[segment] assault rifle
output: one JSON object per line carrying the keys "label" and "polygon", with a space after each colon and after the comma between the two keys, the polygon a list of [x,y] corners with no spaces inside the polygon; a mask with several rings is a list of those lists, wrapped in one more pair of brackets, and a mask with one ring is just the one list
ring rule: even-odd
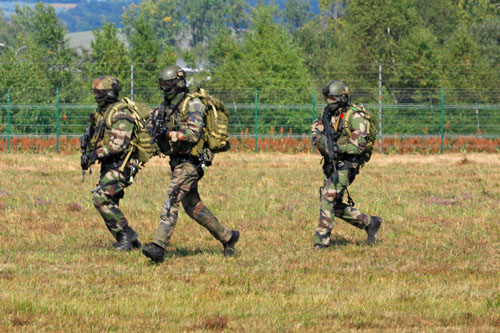
{"label": "assault rifle", "polygon": [[[156,115],[152,121],[153,122],[153,126],[150,133],[152,137],[151,143],[158,142],[161,137],[168,137],[168,130],[165,128],[166,109],[166,99],[161,104]],[[168,117],[166,121],[169,122],[170,118],[177,109],[180,104],[184,99],[187,94],[185,90],[183,95],[180,99],[177,104],[168,106]]]}
{"label": "assault rifle", "polygon": [[325,175],[333,181],[337,178],[337,173],[336,162],[338,155],[338,151],[337,140],[341,131],[342,127],[342,122],[338,125],[335,131],[332,128],[330,124],[330,116],[328,108],[325,108],[322,120],[327,140],[328,156],[324,156],[325,161],[324,162],[323,168]]}
{"label": "assault rifle", "polygon": [[152,121],[153,122],[153,126],[150,134],[151,134],[152,138],[150,143],[154,143],[159,140],[158,139],[160,135],[164,130],[165,112],[165,102],[163,102],[158,109],[158,111],[156,115]]}
{"label": "assault rifle", "polygon": [[[80,144],[81,152],[81,160],[82,174],[82,178],[81,182],[83,183],[85,179],[85,174],[87,169],[88,170],[91,162],[89,158],[89,154],[92,152],[91,141],[94,132],[94,128],[93,124],[89,124],[86,129],[86,133],[82,136],[80,138],[81,146]],[[91,175],[92,171],[90,168],[89,175],[90,173]]]}

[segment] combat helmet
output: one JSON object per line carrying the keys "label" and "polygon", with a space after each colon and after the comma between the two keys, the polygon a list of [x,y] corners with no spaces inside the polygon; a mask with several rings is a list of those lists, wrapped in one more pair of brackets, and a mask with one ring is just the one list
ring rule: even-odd
{"label": "combat helmet", "polygon": [[163,68],[160,72],[158,81],[159,87],[164,93],[166,97],[173,97],[179,92],[188,90],[187,88],[186,75],[185,71],[179,67],[175,65],[170,65]]}
{"label": "combat helmet", "polygon": [[340,106],[345,105],[349,103],[348,87],[345,83],[339,80],[329,82],[323,89],[322,92],[324,96],[327,100],[333,100],[333,103],[328,104],[336,104]]}
{"label": "combat helmet", "polygon": [[106,103],[111,102],[118,100],[119,93],[122,89],[118,79],[112,76],[106,75],[104,76],[99,76],[93,81],[92,88],[94,96],[96,102],[100,104],[106,102]]}

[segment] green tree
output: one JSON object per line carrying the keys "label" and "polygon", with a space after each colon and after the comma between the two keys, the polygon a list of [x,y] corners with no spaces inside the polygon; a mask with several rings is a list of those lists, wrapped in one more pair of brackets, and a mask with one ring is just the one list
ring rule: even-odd
{"label": "green tree", "polygon": [[170,47],[162,49],[161,44],[155,37],[153,30],[146,20],[139,16],[134,22],[134,30],[131,35],[130,41],[131,49],[131,59],[134,65],[134,84],[137,88],[135,89],[138,99],[143,101],[150,102],[157,101],[160,97],[160,93],[157,89],[158,73],[165,65],[175,63],[176,59],[176,55]]}
{"label": "green tree", "polygon": [[77,75],[83,69],[82,64],[77,61],[78,57],[76,53],[70,49],[67,40],[65,39],[66,29],[57,19],[55,11],[53,7],[38,2],[32,9],[28,6],[22,7],[16,6],[16,13],[11,17],[13,24],[17,25],[21,31],[18,41],[23,41],[18,45],[26,46],[26,53],[30,61],[34,63],[41,68],[43,75],[50,81],[50,85],[46,88],[54,91],[60,87],[60,93],[61,101],[66,102],[70,102],[74,100],[76,96],[81,96],[81,86],[73,84]]}
{"label": "green tree", "polygon": [[118,38],[118,29],[113,23],[105,23],[101,28],[93,31],[94,38],[91,43],[90,64],[89,72],[92,79],[100,75],[112,75],[119,79],[122,87],[128,87],[130,84],[130,58],[125,43]]}
{"label": "green tree", "polygon": [[[261,2],[251,12],[252,29],[244,35],[241,43],[228,33],[220,35],[210,48],[209,57],[214,65],[211,70],[212,77],[208,83],[210,87],[230,92],[241,100],[249,97],[252,102],[255,90],[258,90],[259,99],[260,103],[303,103],[305,96],[309,97],[311,92],[311,78],[302,58],[298,47],[293,43],[292,38],[285,28],[275,22],[277,7],[272,4],[268,7]],[[290,110],[278,108],[269,112],[261,118],[267,125],[287,126],[298,121],[291,116]],[[297,129],[300,133],[309,130],[310,119],[306,119],[308,124]]]}
{"label": "green tree", "polygon": [[124,25],[124,31],[130,39],[132,35],[136,30],[135,25],[137,20],[145,22],[151,29],[153,35],[160,43],[164,48],[168,45],[172,46],[176,46],[178,38],[181,38],[181,34],[186,24],[182,21],[181,6],[182,1],[178,0],[168,0],[160,1],[146,0],[141,2],[137,5],[133,3],[125,10],[122,16],[122,20]]}
{"label": "green tree", "polygon": [[285,8],[280,11],[280,19],[285,26],[291,34],[294,34],[296,30],[302,28],[306,23],[312,19],[313,15],[310,10],[310,6],[309,1],[305,0],[288,0],[284,2]]}

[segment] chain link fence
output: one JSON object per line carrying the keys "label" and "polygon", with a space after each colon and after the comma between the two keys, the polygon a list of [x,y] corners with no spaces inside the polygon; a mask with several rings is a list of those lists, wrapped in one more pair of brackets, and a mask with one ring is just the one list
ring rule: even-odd
{"label": "chain link fence", "polygon": [[[364,102],[365,107],[374,112],[379,121],[380,134],[376,144],[376,151],[401,153],[416,152],[432,153],[477,151],[496,152],[500,151],[500,104],[486,103],[457,103],[457,97],[465,95],[456,89],[429,89],[417,92],[420,97],[418,102],[395,103],[394,92],[385,92],[379,98],[377,89],[354,89],[351,93],[352,102]],[[231,145],[233,150],[257,151],[313,152],[310,131],[312,122],[317,118],[325,105],[319,89],[314,87],[307,91],[287,90],[277,90],[260,94],[259,90],[249,89],[221,90],[211,86],[209,93],[224,101],[230,112]],[[27,88],[21,89],[0,89],[0,151],[41,151],[74,152],[80,148],[78,139],[84,132],[89,114],[95,108],[90,92],[87,100],[80,103],[61,103],[61,96],[66,96],[68,91]],[[147,93],[135,90],[141,96],[150,96],[149,100],[141,99],[154,109],[161,101],[161,95],[156,88]],[[493,100],[499,93],[491,92],[485,97],[485,92],[477,92],[477,96],[470,92],[463,101],[478,100]],[[288,103],[288,98],[293,92],[293,96],[302,96],[302,103]],[[124,89],[121,96],[130,96],[130,90]],[[447,95],[451,100],[448,104]]]}

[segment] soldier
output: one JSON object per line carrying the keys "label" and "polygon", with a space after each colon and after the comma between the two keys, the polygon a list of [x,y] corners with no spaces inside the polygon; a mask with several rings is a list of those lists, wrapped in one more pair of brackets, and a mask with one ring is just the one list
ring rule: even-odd
{"label": "soldier", "polygon": [[[372,244],[376,239],[382,221],[380,217],[367,215],[356,209],[349,195],[348,205],[342,201],[344,193],[349,185],[353,182],[361,167],[370,157],[374,137],[367,135],[370,128],[369,115],[361,104],[351,105],[348,93],[348,88],[342,81],[331,81],[323,90],[327,105],[318,118],[312,125],[312,136],[313,142],[324,158],[323,170],[325,175],[324,185],[320,190],[320,212],[319,223],[314,236],[314,249],[322,249],[329,246],[331,231],[334,225],[335,216],[358,228],[365,230],[368,235],[367,244]],[[371,131],[376,131],[373,125]]]}
{"label": "soldier", "polygon": [[179,205],[181,202],[186,213],[198,223],[204,227],[218,240],[222,243],[224,250],[224,256],[233,256],[235,249],[235,243],[239,240],[239,231],[226,229],[201,201],[198,191],[198,182],[203,177],[205,164],[210,165],[211,160],[208,156],[214,156],[206,149],[199,149],[202,132],[204,124],[205,106],[199,98],[193,98],[183,103],[189,90],[187,85],[185,72],[177,66],[171,65],[162,69],[159,76],[159,86],[164,94],[164,101],[153,113],[153,134],[162,152],[170,157],[170,164],[172,179],[167,191],[161,213],[159,225],[154,236],[153,241],[145,245],[142,251],[145,256],[157,263],[161,263],[164,259],[166,250],[177,221]]}
{"label": "soldier", "polygon": [[[131,184],[131,180],[137,170],[131,168],[126,162],[124,166],[125,157],[131,148],[130,143],[134,126],[134,121],[128,108],[118,109],[112,107],[117,104],[121,87],[118,80],[111,76],[99,76],[92,84],[94,98],[98,105],[97,109],[90,115],[86,137],[82,137],[82,147],[85,140],[90,148],[82,153],[81,166],[84,171],[97,160],[101,163],[100,179],[98,185],[93,191],[93,202],[96,209],[102,216],[107,227],[117,242],[112,244],[116,250],[123,251],[141,247],[137,234],[129,225],[127,220],[119,207],[119,201],[124,195],[124,189]],[[109,118],[109,123],[105,120]]]}

